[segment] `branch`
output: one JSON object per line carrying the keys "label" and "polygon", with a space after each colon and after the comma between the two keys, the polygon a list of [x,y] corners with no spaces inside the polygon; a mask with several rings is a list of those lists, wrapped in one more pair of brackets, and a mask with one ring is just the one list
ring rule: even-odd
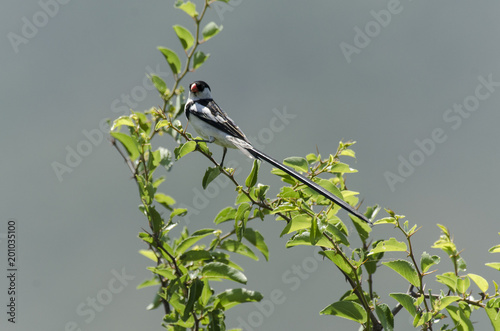
{"label": "branch", "polygon": [[361,283],[357,274],[356,269],[351,263],[345,256],[338,246],[336,242],[324,231],[323,234],[332,244],[337,252],[342,258],[350,267],[353,271],[354,276],[354,280],[349,277],[344,271],[337,267],[344,275],[346,279],[350,284],[354,292],[362,304],[369,317],[367,321],[367,329],[370,330],[370,319],[373,324],[373,330],[381,330],[383,329],[381,324],[373,313],[364,295],[362,290]]}
{"label": "branch", "polygon": [[[136,170],[134,166],[132,161],[125,155],[119,147],[117,143],[115,138],[111,138],[110,141],[111,143],[119,153],[124,160],[127,165],[132,173],[133,174],[135,174]],[[134,175],[134,179],[136,179],[135,177]]]}

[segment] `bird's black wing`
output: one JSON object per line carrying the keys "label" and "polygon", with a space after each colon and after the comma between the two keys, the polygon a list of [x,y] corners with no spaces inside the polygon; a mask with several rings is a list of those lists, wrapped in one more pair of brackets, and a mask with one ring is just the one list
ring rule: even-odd
{"label": "bird's black wing", "polygon": [[200,111],[193,111],[192,114],[198,117],[207,122],[216,128],[232,136],[242,140],[248,143],[248,140],[244,134],[234,122],[231,118],[229,118],[225,112],[219,107],[213,99],[201,99],[194,102],[201,105],[210,111],[210,114]]}

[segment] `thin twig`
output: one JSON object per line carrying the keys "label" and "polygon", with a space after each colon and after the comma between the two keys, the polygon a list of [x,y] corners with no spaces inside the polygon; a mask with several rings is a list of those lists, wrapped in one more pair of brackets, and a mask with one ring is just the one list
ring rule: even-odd
{"label": "thin twig", "polygon": [[[117,143],[115,138],[111,138],[110,140],[111,144],[112,144],[122,157],[132,173],[133,174],[136,172],[135,168],[132,162],[122,151],[119,147]],[[135,179],[135,176],[134,177]]]}
{"label": "thin twig", "polygon": [[373,313],[364,295],[361,287],[361,283],[356,271],[356,267],[353,266],[349,260],[345,257],[343,253],[340,249],[335,241],[324,231],[323,234],[330,242],[334,247],[336,251],[349,266],[353,270],[354,280],[343,272],[339,267],[339,270],[345,275],[347,280],[350,284],[354,292],[362,304],[369,317],[367,320],[367,324],[366,329],[371,330],[370,326],[370,322],[374,323],[373,324],[373,330],[382,330],[382,326],[376,317]]}

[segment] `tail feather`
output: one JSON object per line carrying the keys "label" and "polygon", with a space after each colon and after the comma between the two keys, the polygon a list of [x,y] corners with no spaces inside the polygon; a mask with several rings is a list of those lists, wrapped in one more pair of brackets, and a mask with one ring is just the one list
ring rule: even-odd
{"label": "tail feather", "polygon": [[227,136],[226,139],[228,140],[245,155],[250,158],[254,158],[250,151],[253,149],[252,145],[246,141],[242,140],[242,139],[231,136]]}
{"label": "tail feather", "polygon": [[372,224],[367,217],[347,203],[324,188],[305,177],[300,174],[294,170],[284,165],[278,161],[258,150],[254,148],[248,149],[247,150],[254,158],[265,161],[277,168],[283,171],[301,182],[317,192],[335,203],[353,215],[359,218],[367,223],[371,225]]}

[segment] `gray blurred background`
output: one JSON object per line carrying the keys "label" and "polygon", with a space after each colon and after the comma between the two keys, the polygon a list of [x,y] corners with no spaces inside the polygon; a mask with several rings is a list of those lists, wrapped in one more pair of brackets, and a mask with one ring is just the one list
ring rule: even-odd
{"label": "gray blurred background", "polygon": [[[319,151],[324,155],[335,151],[339,140],[356,140],[357,160],[343,159],[360,172],[347,177],[350,190],[360,191],[365,206],[377,204],[392,209],[423,228],[413,237],[418,256],[424,251],[442,256],[439,272],[448,271],[451,266],[444,254],[430,247],[439,237],[436,222],[448,226],[471,271],[498,282],[498,272],[483,265],[499,259],[486,251],[498,242],[499,159],[500,45],[499,3],[495,1],[383,1],[347,2],[268,1],[264,3],[240,0],[214,7],[206,18],[224,26],[223,32],[199,48],[212,56],[199,71],[186,77],[184,84],[198,79],[207,80],[217,101],[251,138],[277,159]],[[1,183],[0,251],[5,252],[8,219],[16,220],[18,241],[17,324],[6,323],[7,278],[0,277],[1,330],[160,330],[162,311],[145,311],[154,295],[154,288],[134,289],[149,276],[149,260],[137,253],[146,247],[136,236],[147,224],[137,208],[138,196],[131,174],[100,128],[105,119],[124,115],[129,107],[141,111],[162,103],[145,74],[156,73],[171,84],[170,70],[156,46],[163,46],[182,52],[171,26],[178,23],[193,29],[189,17],[173,7],[173,1],[9,1],[4,1],[1,9],[0,90],[2,150]],[[243,304],[228,311],[227,326],[248,330],[357,330],[355,323],[317,313],[336,300],[349,288],[333,264],[316,260],[316,250],[304,247],[285,249],[286,238],[278,237],[284,225],[270,217],[253,225],[264,234],[271,253],[270,262],[237,258],[249,279],[246,288],[261,291],[269,301],[272,291],[281,298],[272,305]],[[208,199],[200,184],[209,162],[194,153],[177,162],[161,189],[199,214],[191,214],[189,229],[210,228],[217,212],[234,201],[233,186],[218,187],[219,192]],[[379,293],[392,307],[396,303],[387,293],[406,291],[405,282],[392,272],[382,268],[374,278]],[[275,194],[281,182],[263,164],[259,181],[271,185]],[[252,165],[240,152],[230,150],[228,157],[242,166],[241,182]],[[389,225],[374,228],[374,238],[401,237]],[[397,330],[412,330],[409,315],[402,311],[396,318]],[[483,311],[472,315],[478,329],[485,330],[491,327]],[[290,118],[277,130],[270,130],[273,117],[286,111]],[[6,253],[1,253],[0,266],[6,274]],[[172,141],[165,136],[163,145],[173,148]],[[55,165],[67,166],[62,173],[54,170]],[[219,290],[238,284],[216,284]],[[386,258],[404,257],[395,253]],[[216,158],[222,151],[215,146]]]}

